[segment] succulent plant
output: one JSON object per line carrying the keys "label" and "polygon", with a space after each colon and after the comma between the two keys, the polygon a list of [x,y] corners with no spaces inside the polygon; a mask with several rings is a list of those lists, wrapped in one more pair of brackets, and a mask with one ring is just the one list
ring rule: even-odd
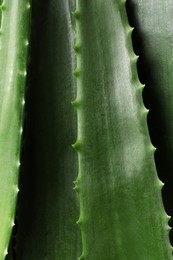
{"label": "succulent plant", "polygon": [[1,4],[1,16],[0,39],[0,259],[4,259],[7,252],[7,250],[12,228],[14,224],[14,219],[18,190],[19,170],[20,164],[20,148],[21,136],[23,128],[23,113],[26,76],[27,56],[28,44],[29,28],[30,6],[28,1],[8,0],[4,0]]}
{"label": "succulent plant", "polygon": [[[171,204],[172,137],[172,107],[173,98],[171,90],[172,82],[172,18],[173,3],[168,0],[126,0],[52,0],[48,1],[38,0],[12,0],[4,0],[1,5],[0,64],[0,190],[0,259],[35,260],[167,260],[172,259],[172,248],[169,238],[170,229],[168,222],[173,211]],[[166,183],[163,189],[162,181]],[[6,257],[8,245],[9,253]]]}

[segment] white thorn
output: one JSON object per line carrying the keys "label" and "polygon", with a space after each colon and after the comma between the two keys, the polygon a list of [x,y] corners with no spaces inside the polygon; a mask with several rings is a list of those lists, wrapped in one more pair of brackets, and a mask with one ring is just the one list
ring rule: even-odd
{"label": "white thorn", "polygon": [[28,40],[26,40],[25,43],[26,46],[30,45],[29,44]]}
{"label": "white thorn", "polygon": [[11,226],[14,227],[15,225],[15,224],[13,220],[12,219]]}
{"label": "white thorn", "polygon": [[22,104],[24,107],[25,103],[25,100],[23,98],[22,100]]}
{"label": "white thorn", "polygon": [[27,9],[30,9],[31,7],[30,3],[27,3]]}
{"label": "white thorn", "polygon": [[23,132],[23,128],[21,126],[20,131],[21,136]]}
{"label": "white thorn", "polygon": [[159,184],[162,188],[164,185],[164,184],[159,178]]}
{"label": "white thorn", "polygon": [[17,163],[18,168],[19,167],[20,167],[21,164],[19,160]]}
{"label": "white thorn", "polygon": [[20,191],[18,186],[16,185],[14,185],[14,189],[16,192],[17,193]]}
{"label": "white thorn", "polygon": [[4,256],[7,256],[8,253],[7,248],[4,250]]}

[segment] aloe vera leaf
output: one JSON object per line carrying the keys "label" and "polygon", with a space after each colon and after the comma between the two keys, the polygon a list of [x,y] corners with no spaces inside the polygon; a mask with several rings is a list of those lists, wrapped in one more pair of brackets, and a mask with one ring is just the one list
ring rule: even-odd
{"label": "aloe vera leaf", "polygon": [[173,126],[172,122],[173,118],[173,72],[173,65],[172,61],[173,55],[173,19],[172,15],[173,11],[173,2],[168,0],[162,1],[146,1],[130,0],[129,3],[133,11],[133,18],[135,25],[135,31],[139,38],[141,43],[138,48],[141,54],[141,64],[145,64],[145,72],[144,76],[146,80],[146,89],[144,97],[149,97],[149,99],[145,99],[150,109],[149,121],[151,137],[153,142],[157,146],[156,161],[157,168],[159,175],[165,183],[163,193],[165,206],[169,214],[173,215],[173,205],[172,201],[173,193],[173,162],[172,158],[173,152]]}
{"label": "aloe vera leaf", "polygon": [[1,4],[1,17],[0,40],[0,259],[5,259],[13,225],[18,191],[18,184],[20,160],[20,148],[22,128],[25,86],[26,74],[29,28],[30,6],[29,1],[19,0],[4,0]]}
{"label": "aloe vera leaf", "polygon": [[21,193],[19,205],[18,221],[17,244],[16,253],[19,260],[67,259],[76,259],[81,253],[80,247],[81,243],[80,232],[76,223],[79,213],[79,203],[76,194],[73,189],[73,182],[77,175],[77,156],[70,145],[76,140],[76,113],[71,104],[76,94],[76,81],[71,73],[75,67],[75,56],[73,48],[75,35],[74,32],[75,21],[71,13],[75,8],[75,2],[66,0],[62,1],[52,0],[48,2],[33,0],[32,4],[33,16],[31,50],[31,62],[27,102],[28,106],[25,132],[26,134],[23,156],[23,163],[21,178]]}
{"label": "aloe vera leaf", "polygon": [[172,259],[168,235],[168,217],[164,210],[161,194],[162,184],[158,178],[154,161],[154,148],[150,141],[146,120],[147,112],[143,105],[142,94],[143,87],[139,82],[136,70],[136,64],[137,58],[132,51],[131,34],[132,30],[128,23],[125,5],[125,1],[101,0],[90,1],[78,0],[75,14],[76,20],[76,43],[77,67],[75,74],[77,81],[77,97],[73,104],[77,110],[78,122],[78,137],[76,142],[73,146],[78,153],[79,165],[79,171],[75,186],[80,198],[80,214],[78,222],[81,230],[83,252],[80,259],[91,260],[124,260],[128,259],[139,260],[151,259],[155,260]]}

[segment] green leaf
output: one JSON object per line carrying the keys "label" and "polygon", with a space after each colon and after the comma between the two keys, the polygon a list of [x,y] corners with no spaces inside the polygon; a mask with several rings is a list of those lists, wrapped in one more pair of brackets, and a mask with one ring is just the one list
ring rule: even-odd
{"label": "green leaf", "polygon": [[78,137],[74,148],[78,151],[79,167],[78,177],[75,183],[80,196],[80,216],[78,221],[81,231],[83,252],[80,259],[95,260],[111,260],[115,259],[122,260],[128,259],[143,260],[150,259],[155,260],[172,259],[168,235],[168,217],[164,210],[161,195],[162,184],[158,178],[154,161],[154,153],[155,149],[150,142],[146,120],[148,111],[144,108],[142,97],[143,86],[139,82],[136,70],[137,57],[133,53],[131,38],[132,29],[128,23],[125,5],[125,1],[101,0],[90,1],[78,0],[76,26],[77,36],[76,43],[79,47],[77,51],[77,97],[75,102],[81,105],[77,107],[78,123]]}
{"label": "green leaf", "polygon": [[25,84],[26,76],[27,56],[29,29],[30,6],[28,0],[6,0],[2,2],[1,11],[0,45],[0,259],[4,259],[5,255],[6,255],[13,225],[18,191],[18,182],[20,162],[20,146],[22,130],[22,123],[24,102]]}
{"label": "green leaf", "polygon": [[[146,78],[146,89],[144,96],[149,108],[150,106],[149,123],[152,142],[157,146],[156,159],[157,170],[159,175],[165,183],[163,191],[164,201],[166,209],[170,215],[173,215],[173,204],[172,200],[173,194],[173,125],[173,58],[173,15],[172,17],[173,9],[173,2],[168,0],[161,1],[161,0],[153,1],[155,0],[148,1],[130,0],[129,3],[133,11],[133,18],[135,25],[135,33],[140,40],[140,45],[136,47],[141,54],[141,67],[143,64],[143,72],[141,76]],[[146,97],[150,97],[147,100]]]}
{"label": "green leaf", "polygon": [[30,77],[27,99],[28,105],[26,125],[26,135],[23,156],[23,164],[21,180],[21,192],[18,217],[19,225],[17,236],[17,259],[21,260],[68,259],[76,259],[81,253],[81,243],[80,232],[76,224],[76,221],[79,214],[79,203],[76,194],[73,189],[73,182],[77,175],[77,156],[71,146],[76,137],[76,113],[71,104],[76,92],[76,82],[72,74],[75,64],[75,57],[73,48],[74,40],[74,19],[71,13],[75,8],[75,1],[61,0],[42,1],[33,0],[32,4],[33,10],[32,39]]}

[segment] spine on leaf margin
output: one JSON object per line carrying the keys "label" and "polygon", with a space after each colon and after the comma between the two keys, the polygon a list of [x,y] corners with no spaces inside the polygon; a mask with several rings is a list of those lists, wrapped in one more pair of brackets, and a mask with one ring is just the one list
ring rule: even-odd
{"label": "spine on leaf margin", "polygon": [[7,250],[11,234],[12,228],[14,225],[14,220],[17,196],[19,190],[18,185],[20,162],[20,154],[21,138],[23,126],[23,115],[26,78],[27,56],[29,40],[30,0],[5,0],[1,2],[1,17],[0,40],[0,259],[4,259],[7,254]]}
{"label": "spine on leaf margin", "polygon": [[172,259],[168,235],[168,217],[164,210],[161,195],[162,182],[158,178],[154,161],[154,153],[155,149],[150,142],[147,125],[147,109],[143,106],[142,93],[143,87],[139,81],[136,68],[137,58],[133,51],[131,40],[132,29],[129,25],[126,12],[125,1],[101,0],[90,1],[78,0],[76,10],[73,14],[76,20],[76,43],[74,47],[77,59],[77,68],[74,73],[77,80],[77,99],[71,103],[77,109],[78,125],[78,137],[76,142],[73,146],[78,153],[79,167],[78,177],[75,183],[75,188],[78,192],[80,200],[80,216],[77,222],[80,225],[83,251],[80,259],[94,260],[99,259],[104,260],[121,259],[139,259],[143,260],[150,259],[157,260]]}
{"label": "spine on leaf margin", "polygon": [[[144,93],[144,101],[150,109],[149,118],[149,128],[152,142],[157,146],[157,151],[155,155],[156,163],[158,174],[165,184],[162,191],[165,208],[168,214],[173,215],[173,205],[172,201],[173,193],[173,159],[172,161],[173,153],[173,123],[172,125],[173,117],[173,72],[172,54],[173,38],[173,26],[172,28],[173,20],[173,2],[168,0],[163,1],[159,0],[157,2],[153,0],[150,1],[146,0],[138,1],[140,0],[128,0],[128,10],[131,9],[134,25],[135,23],[135,37],[138,39],[139,43],[136,47],[136,51],[140,54],[140,64],[145,64],[145,68],[140,75],[143,80],[145,77],[146,85]],[[171,229],[170,235],[170,239],[173,245],[173,233]],[[145,98],[149,96],[149,100]]]}
{"label": "spine on leaf margin", "polygon": [[70,12],[75,9],[75,1],[71,0],[52,0],[48,1],[40,0],[32,0],[32,28],[30,64],[30,74],[28,82],[27,101],[27,119],[25,125],[25,142],[23,152],[21,177],[20,198],[18,212],[18,227],[16,243],[16,258],[19,260],[36,260],[57,259],[61,260],[70,259],[77,259],[81,252],[80,232],[75,222],[79,213],[77,197],[73,190],[73,181],[76,177],[77,173],[77,157],[70,145],[76,139],[76,115],[70,102],[74,98],[76,90],[76,84],[75,79],[72,74],[75,66],[75,55],[73,50],[74,38],[74,20]]}

